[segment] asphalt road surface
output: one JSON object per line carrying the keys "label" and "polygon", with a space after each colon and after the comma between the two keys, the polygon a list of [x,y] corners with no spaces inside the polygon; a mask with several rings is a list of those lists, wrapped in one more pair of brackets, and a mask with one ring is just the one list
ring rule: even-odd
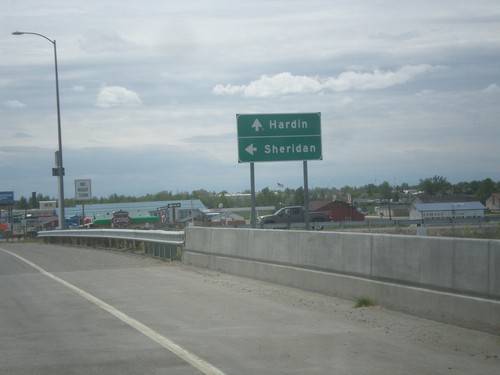
{"label": "asphalt road surface", "polygon": [[378,307],[355,309],[352,302],[256,281],[117,252],[47,245],[1,242],[0,247],[0,374],[65,374],[314,374],[500,374],[500,337],[395,313]]}

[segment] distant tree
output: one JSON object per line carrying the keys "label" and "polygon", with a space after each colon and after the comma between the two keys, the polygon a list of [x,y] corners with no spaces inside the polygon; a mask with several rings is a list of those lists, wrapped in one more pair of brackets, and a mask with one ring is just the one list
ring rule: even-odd
{"label": "distant tree", "polygon": [[176,194],[171,198],[174,200],[188,200],[192,198],[192,195],[186,191],[182,192],[176,192]]}
{"label": "distant tree", "polygon": [[465,194],[469,195],[473,193],[472,187],[470,182],[460,182],[456,184],[454,184],[452,189],[454,194]]}
{"label": "distant tree", "polygon": [[340,190],[343,195],[347,195],[348,193],[352,193],[352,191],[356,188],[354,188],[350,186],[346,185],[347,186],[343,186]]}
{"label": "distant tree", "polygon": [[28,200],[28,204],[30,208],[38,208],[39,206],[36,196],[36,193],[33,197],[33,193],[32,195]]}
{"label": "distant tree", "polygon": [[220,206],[224,207],[228,207],[230,206],[229,202],[230,202],[229,198],[226,196],[229,194],[226,190],[222,191],[215,196],[217,196],[216,201],[217,199],[217,207],[221,207]]}
{"label": "distant tree", "polygon": [[152,196],[152,201],[168,201],[173,200],[173,195],[171,191],[162,191],[158,193],[157,193]]}
{"label": "distant tree", "polygon": [[375,184],[367,184],[369,185],[365,185],[366,197],[371,199],[375,197],[377,193],[377,189],[378,190]]}
{"label": "distant tree", "polygon": [[44,201],[48,201],[55,200],[55,198],[52,198],[47,195],[38,194],[37,197],[37,202]]}
{"label": "distant tree", "polygon": [[397,190],[402,191],[406,190],[410,190],[411,188],[408,183],[402,183],[397,189]]}
{"label": "distant tree", "polygon": [[110,196],[107,203],[116,203],[131,202],[138,201],[138,199],[136,197],[132,196],[118,195],[115,193]]}
{"label": "distant tree", "polygon": [[30,195],[30,198],[28,199],[23,196],[17,201],[15,202],[14,207],[17,209],[30,209],[34,207],[39,209],[39,202],[42,201],[48,201],[55,200],[55,198],[50,198],[49,196],[45,196],[41,194],[37,194],[35,202],[35,205],[33,205],[33,199]]}
{"label": "distant tree", "polygon": [[282,192],[279,192],[279,202],[281,206],[287,206],[295,204],[294,199],[295,189],[287,188]]}
{"label": "distant tree", "polygon": [[496,186],[494,182],[489,178],[487,178],[479,183],[479,187],[474,196],[480,201],[484,204],[489,197],[496,191]]}
{"label": "distant tree", "polygon": [[331,193],[331,189],[325,188],[316,187],[310,191],[310,199],[320,199],[318,200],[327,199],[331,199],[332,195]]}
{"label": "distant tree", "polygon": [[200,190],[196,190],[191,193],[191,199],[197,199],[203,202],[204,205],[209,208],[213,208],[217,207],[218,203],[217,201],[216,203],[216,194],[203,189],[198,189]]}
{"label": "distant tree", "polygon": [[277,194],[273,191],[266,187],[256,194],[256,199],[258,207],[259,206],[272,206],[279,207],[280,203],[277,198],[278,198]]}
{"label": "distant tree", "polygon": [[18,209],[28,209],[32,207],[28,204],[28,203],[27,199],[23,196],[19,199],[19,200],[15,206]]}
{"label": "distant tree", "polygon": [[294,204],[297,205],[304,205],[304,191],[303,187],[300,187],[295,191],[294,196]]}
{"label": "distant tree", "polygon": [[468,183],[470,192],[470,194],[474,194],[473,195],[479,190],[480,182],[476,180],[474,180]]}
{"label": "distant tree", "polygon": [[427,178],[423,180],[421,178],[419,185],[419,190],[431,195],[441,195],[446,194],[450,191],[452,187],[451,183],[448,182],[445,177],[435,175],[437,176],[431,178]]}
{"label": "distant tree", "polygon": [[392,199],[392,188],[388,181],[384,181],[378,188],[379,194],[381,199]]}

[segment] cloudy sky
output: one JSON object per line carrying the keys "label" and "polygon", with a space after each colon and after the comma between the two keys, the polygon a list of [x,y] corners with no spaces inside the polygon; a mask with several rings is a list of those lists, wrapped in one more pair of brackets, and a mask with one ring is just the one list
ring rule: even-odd
{"label": "cloudy sky", "polygon": [[[12,35],[13,31],[37,32],[57,41],[66,197],[74,197],[74,180],[91,178],[93,195],[104,198],[111,194],[140,195],[162,191],[192,191],[197,189],[236,192],[250,188],[250,164],[238,162],[236,114],[321,112],[323,160],[308,162],[309,187],[359,186],[370,183],[418,184],[419,180],[439,174],[454,183],[489,178],[500,181],[500,2],[496,0],[428,0],[414,1],[388,0],[353,1],[337,0],[150,0],[138,1],[5,0],[0,5],[0,191],[14,191],[16,199],[36,193],[57,197],[57,179],[51,175],[57,143],[57,127],[53,45],[36,35]],[[277,182],[294,189],[303,185],[302,162],[255,163],[256,189],[277,188]]]}

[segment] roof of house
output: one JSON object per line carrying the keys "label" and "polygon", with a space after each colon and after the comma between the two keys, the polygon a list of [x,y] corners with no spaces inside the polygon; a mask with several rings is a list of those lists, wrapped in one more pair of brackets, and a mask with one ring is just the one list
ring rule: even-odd
{"label": "roof of house", "polygon": [[456,194],[434,195],[427,194],[423,193],[425,194],[420,194],[416,195],[413,201],[423,203],[434,203],[457,202],[472,202],[477,199],[469,195],[461,194]]}
{"label": "roof of house", "polygon": [[414,205],[415,209],[421,212],[432,211],[441,211],[474,210],[483,210],[486,208],[481,202],[475,201],[473,202],[456,202],[434,203],[422,203],[418,204],[418,203]]}
{"label": "roof of house", "polygon": [[315,211],[319,210],[327,205],[333,201],[330,200],[315,200],[309,202],[309,209],[313,211]]}

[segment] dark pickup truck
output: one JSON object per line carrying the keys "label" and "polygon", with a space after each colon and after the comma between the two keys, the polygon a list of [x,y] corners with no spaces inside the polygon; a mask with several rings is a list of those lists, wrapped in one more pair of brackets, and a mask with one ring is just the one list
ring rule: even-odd
{"label": "dark pickup truck", "polygon": [[[300,206],[290,206],[282,208],[273,214],[269,215],[261,216],[258,219],[258,224],[263,225],[263,224],[284,223],[288,224],[293,223],[300,223],[305,222],[305,210]],[[313,223],[313,226],[317,229],[322,229],[318,226],[319,227],[314,226],[314,223],[321,222],[326,222],[330,221],[329,216],[329,212],[323,212],[309,211],[309,222]]]}

